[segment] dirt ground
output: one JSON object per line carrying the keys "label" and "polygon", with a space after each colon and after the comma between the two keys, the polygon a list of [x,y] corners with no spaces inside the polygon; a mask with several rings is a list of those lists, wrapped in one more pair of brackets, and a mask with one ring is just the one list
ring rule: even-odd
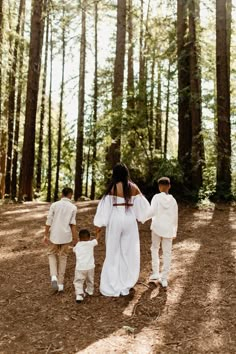
{"label": "dirt ground", "polygon": [[[173,248],[173,259],[168,291],[164,291],[158,286],[148,284],[148,278],[151,270],[150,253],[150,224],[140,225],[141,249],[141,272],[139,282],[128,297],[108,298],[99,295],[99,278],[105,252],[104,237],[96,249],[96,290],[94,296],[86,298],[83,304],[76,304],[72,285],[75,261],[72,252],[69,258],[64,294],[57,295],[51,290],[46,250],[41,241],[43,234],[45,218],[49,207],[48,203],[27,203],[23,205],[0,205],[0,353],[64,353],[119,353],[134,354],[159,353],[163,354],[176,353],[192,354],[199,353],[236,353],[236,208],[232,206],[217,205],[201,210],[191,207],[180,207],[179,220],[179,232]],[[96,206],[95,202],[78,203],[78,213],[77,218],[79,227],[87,227],[93,231],[92,222]]]}

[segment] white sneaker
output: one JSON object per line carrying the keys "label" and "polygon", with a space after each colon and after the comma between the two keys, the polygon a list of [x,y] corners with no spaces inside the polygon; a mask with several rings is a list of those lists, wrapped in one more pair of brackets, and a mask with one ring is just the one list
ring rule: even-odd
{"label": "white sneaker", "polygon": [[120,294],[121,296],[125,296],[129,295],[129,289],[125,289],[121,291]]}
{"label": "white sneaker", "polygon": [[76,302],[79,303],[83,301],[84,299],[82,295],[77,295],[76,298]]}
{"label": "white sneaker", "polygon": [[154,281],[152,280],[158,281],[160,279],[160,275],[158,273],[155,273],[151,274],[151,276],[149,278],[150,281]]}
{"label": "white sneaker", "polygon": [[54,290],[58,290],[58,283],[57,276],[53,275],[51,278],[51,285]]}
{"label": "white sneaker", "polygon": [[85,291],[87,294],[91,296],[92,294],[93,296],[93,291],[89,290],[86,288]]}
{"label": "white sneaker", "polygon": [[160,283],[163,288],[167,288],[168,287],[168,283],[166,279],[162,279],[161,278]]}
{"label": "white sneaker", "polygon": [[58,284],[58,292],[63,292],[64,290],[64,285],[62,284]]}

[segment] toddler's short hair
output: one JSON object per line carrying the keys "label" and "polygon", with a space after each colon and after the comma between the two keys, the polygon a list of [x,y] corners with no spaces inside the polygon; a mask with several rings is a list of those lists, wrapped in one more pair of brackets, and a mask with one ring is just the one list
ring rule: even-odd
{"label": "toddler's short hair", "polygon": [[69,187],[65,187],[64,189],[63,187],[62,193],[64,197],[65,195],[65,197],[69,195],[69,194],[73,194],[73,189]]}
{"label": "toddler's short hair", "polygon": [[90,238],[90,234],[89,230],[85,229],[81,229],[79,232],[79,238],[81,239]]}
{"label": "toddler's short hair", "polygon": [[170,185],[170,179],[167,177],[160,177],[162,178],[158,179],[158,185]]}

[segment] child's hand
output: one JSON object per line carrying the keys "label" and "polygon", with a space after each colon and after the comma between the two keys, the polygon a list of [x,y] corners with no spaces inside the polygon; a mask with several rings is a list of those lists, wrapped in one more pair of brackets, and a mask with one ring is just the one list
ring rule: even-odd
{"label": "child's hand", "polygon": [[96,239],[98,240],[101,236],[102,229],[97,227],[96,230]]}
{"label": "child's hand", "polygon": [[49,244],[49,239],[48,235],[44,235],[43,242],[46,246],[47,245]]}

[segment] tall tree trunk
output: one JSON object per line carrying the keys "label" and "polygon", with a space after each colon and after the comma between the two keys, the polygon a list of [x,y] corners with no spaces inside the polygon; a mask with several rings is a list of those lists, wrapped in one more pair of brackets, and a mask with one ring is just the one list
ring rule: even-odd
{"label": "tall tree trunk", "polygon": [[216,0],[216,63],[217,85],[217,148],[217,193],[219,197],[223,198],[231,195],[231,135],[230,112],[230,47],[231,25],[231,0]]}
{"label": "tall tree trunk", "polygon": [[170,98],[170,88],[171,70],[171,60],[169,59],[168,65],[167,82],[167,87],[166,104],[166,114],[165,125],[164,142],[164,159],[167,159],[168,138],[169,118]]}
{"label": "tall tree trunk", "polygon": [[22,14],[24,13],[25,9],[25,0],[20,0],[19,10],[17,23],[16,30],[16,38],[14,44],[13,54],[13,58],[11,59],[12,63],[9,75],[9,85],[8,108],[8,131],[7,154],[6,174],[5,179],[5,194],[9,196],[11,192],[11,180],[12,160],[14,129],[14,122],[15,106],[16,84],[16,72],[18,59],[18,55],[19,39],[21,23]]}
{"label": "tall tree trunk", "polygon": [[36,183],[36,191],[39,193],[41,189],[41,180],[42,170],[43,148],[44,127],[45,113],[45,107],[46,95],[47,73],[48,49],[49,31],[49,14],[47,13],[46,33],[45,40],[45,50],[44,65],[42,89],[41,107],[40,112],[40,126],[39,139],[38,158],[37,162]]}
{"label": "tall tree trunk", "polygon": [[13,200],[16,198],[17,194],[17,180],[18,158],[18,154],[19,148],[18,144],[19,140],[20,125],[21,111],[22,102],[23,86],[23,81],[24,81],[23,77],[24,55],[25,45],[24,41],[25,21],[25,7],[24,7],[22,15],[21,28],[21,35],[19,47],[19,53],[18,76],[18,89],[16,103],[16,111],[14,139],[14,145],[13,156],[12,167],[11,190],[11,196]]}
{"label": "tall tree trunk", "polygon": [[5,134],[2,125],[2,55],[3,49],[2,51],[3,43],[3,4],[4,0],[0,0],[0,199],[4,196],[3,185],[5,182],[4,174],[5,170],[5,160],[4,156],[5,146],[4,140],[5,142]]}
{"label": "tall tree trunk", "polygon": [[93,106],[93,131],[92,162],[92,171],[91,190],[91,195],[90,197],[92,200],[95,199],[96,183],[96,171],[97,149],[97,130],[96,126],[97,122],[97,118],[98,98],[98,1],[95,1],[94,6],[95,6],[94,10],[95,14],[94,18],[95,32],[94,42],[95,52],[95,58],[94,85]]}
{"label": "tall tree trunk", "polygon": [[189,92],[190,88],[190,77],[189,72],[190,68],[189,57],[189,48],[187,30],[187,1],[183,0],[177,0],[177,45],[178,67],[178,114],[179,128],[178,151],[178,158],[184,174],[184,181],[186,186],[191,187],[192,182],[191,169],[191,160],[192,138],[192,126],[190,108],[190,96]]}
{"label": "tall tree trunk", "polygon": [[33,196],[33,177],[34,171],[35,149],[35,129],[38,95],[41,64],[41,59],[43,39],[44,22],[43,17],[44,0],[34,0],[32,4],[31,29],[30,39],[29,60],[29,64],[27,86],[26,109],[25,119],[24,136],[21,170],[20,181],[19,196],[20,200],[24,196],[26,200],[32,200]]}
{"label": "tall tree trunk", "polygon": [[134,92],[134,75],[133,54],[133,49],[134,45],[133,40],[133,9],[132,0],[128,0],[128,68],[127,89],[127,109],[128,113],[132,113],[133,112],[135,107]]}
{"label": "tall tree trunk", "polygon": [[156,65],[155,50],[152,57],[151,68],[151,87],[150,98],[149,117],[149,127],[148,131],[149,141],[149,149],[152,157],[153,147],[153,139],[154,121],[154,96],[155,78],[155,63]]}
{"label": "tall tree trunk", "polygon": [[62,26],[62,74],[61,83],[60,104],[59,113],[58,126],[58,130],[57,151],[57,155],[56,176],[55,186],[54,197],[54,201],[58,200],[59,188],[59,181],[60,163],[61,157],[62,135],[62,127],[63,105],[64,96],[65,76],[65,53],[66,49],[65,28],[65,14],[66,8],[65,1],[63,1],[63,5]]}
{"label": "tall tree trunk", "polygon": [[189,31],[190,53],[190,104],[192,123],[192,179],[193,189],[199,190],[202,185],[203,180],[204,152],[204,147],[202,131],[202,115],[201,82],[201,72],[199,62],[199,55],[200,51],[198,46],[197,31],[199,21],[197,8],[196,3],[199,0],[189,0]]}
{"label": "tall tree trunk", "polygon": [[[89,136],[88,147],[87,159],[86,168],[86,175],[85,192],[85,196],[88,197],[88,193],[89,181],[89,176],[90,164],[91,148],[91,140],[90,136]],[[89,135],[92,133],[91,132],[91,128],[90,131]]]}
{"label": "tall tree trunk", "polygon": [[156,118],[155,145],[155,149],[159,151],[160,155],[162,151],[162,97],[161,78],[161,65],[159,61],[158,63],[158,94],[157,99]]}
{"label": "tall tree trunk", "polygon": [[79,100],[78,115],[77,138],[76,161],[75,185],[75,189],[74,198],[76,201],[82,195],[83,187],[83,151],[84,129],[84,114],[85,92],[85,71],[86,49],[86,22],[87,0],[84,0],[82,6],[82,23],[81,34],[80,57],[80,63],[79,86]]}
{"label": "tall tree trunk", "polygon": [[126,24],[126,0],[118,0],[117,15],[117,22],[116,45],[116,52],[114,72],[114,77],[112,97],[112,109],[114,113],[114,119],[112,123],[111,132],[111,136],[113,140],[108,152],[107,159],[107,164],[109,169],[115,165],[116,163],[120,161],[121,153],[121,128],[122,124],[120,116],[121,116],[123,91],[124,77],[125,51]]}
{"label": "tall tree trunk", "polygon": [[[8,124],[8,118],[9,114],[8,109],[9,111],[8,98],[7,93],[11,92],[10,91],[10,77],[12,66],[12,60],[8,60],[8,64],[5,76],[6,76],[7,80],[7,84],[5,86],[5,90],[6,94],[4,96],[4,100],[2,103],[2,120],[1,131],[0,136],[1,134],[0,157],[0,193],[1,199],[5,194],[5,183],[7,156],[7,144],[8,130],[7,132]],[[8,1],[8,26],[9,30],[8,39],[8,54],[9,58],[13,59],[13,37],[12,32],[13,34],[12,23],[12,17],[11,6]]]}
{"label": "tall tree trunk", "polygon": [[52,136],[52,90],[53,70],[53,31],[52,22],[51,20],[50,37],[50,74],[49,93],[49,97],[48,118],[48,161],[47,182],[47,202],[51,202],[52,188]]}
{"label": "tall tree trunk", "polygon": [[[2,55],[3,37],[3,0],[0,0],[0,134],[1,134],[2,114]],[[0,135],[0,139],[1,139],[1,135]]]}

